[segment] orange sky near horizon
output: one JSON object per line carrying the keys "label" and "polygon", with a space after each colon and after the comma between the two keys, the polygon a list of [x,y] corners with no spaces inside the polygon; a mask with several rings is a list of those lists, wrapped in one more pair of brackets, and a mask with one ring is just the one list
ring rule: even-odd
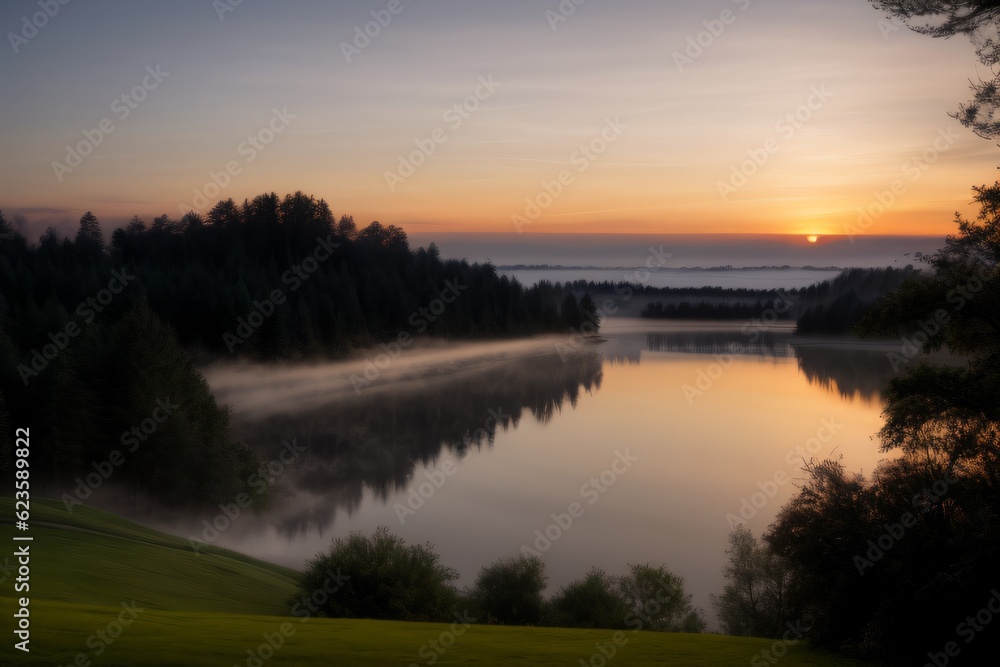
{"label": "orange sky near horizon", "polygon": [[[70,234],[83,211],[93,210],[109,229],[132,218],[208,210],[218,200],[301,190],[327,200],[335,214],[399,225],[411,233],[482,232],[664,234],[720,233],[823,234],[943,235],[952,232],[955,211],[971,216],[971,186],[994,182],[999,150],[947,116],[969,97],[968,80],[981,75],[970,43],[961,39],[935,40],[883,21],[866,1],[820,6],[781,0],[715,0],[709,3],[587,3],[561,22],[552,23],[546,3],[451,3],[439,0],[407,5],[365,48],[350,52],[357,29],[372,20],[367,4],[303,2],[290,9],[244,4],[220,21],[200,3],[181,0],[167,9],[119,2],[113,16],[97,10],[68,9],[16,53],[5,53],[1,80],[18,93],[0,100],[5,132],[0,139],[0,209],[38,234],[48,224]],[[0,8],[0,25],[18,25],[20,9]],[[106,118],[114,130],[94,134]],[[156,80],[146,75],[157,68],[168,74]]]}

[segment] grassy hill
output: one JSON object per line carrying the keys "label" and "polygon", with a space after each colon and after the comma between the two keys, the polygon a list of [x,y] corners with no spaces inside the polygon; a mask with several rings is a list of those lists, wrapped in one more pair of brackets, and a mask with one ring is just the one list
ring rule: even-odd
{"label": "grassy hill", "polygon": [[[153,609],[277,615],[287,613],[289,599],[294,592],[298,575],[295,571],[211,546],[194,553],[187,540],[167,535],[111,514],[87,507],[76,507],[70,515],[59,501],[33,500],[31,504],[32,567],[31,600],[47,600],[94,605],[117,606],[124,600],[135,599],[140,606]],[[12,531],[13,501],[0,498],[0,516],[7,536]],[[12,589],[5,585],[0,591],[0,595],[13,595]]]}
{"label": "grassy hill", "polygon": [[[236,665],[378,665],[445,664],[579,665],[598,654],[598,644],[609,650],[615,632],[471,625],[463,631],[460,625],[310,618],[287,616],[287,601],[295,589],[296,572],[215,547],[195,555],[185,540],[169,536],[107,513],[79,507],[69,516],[58,501],[32,501],[31,589],[32,652],[29,656],[13,649],[11,615],[15,609],[12,575],[0,585],[0,614],[5,619],[7,640],[0,647],[0,664],[69,665],[80,659],[102,667]],[[755,656],[774,647],[774,641],[720,636],[624,632],[610,662],[623,665],[747,666]],[[779,662],[783,666],[833,667],[856,664],[793,644]],[[13,532],[13,502],[0,498],[0,522],[7,545]]]}

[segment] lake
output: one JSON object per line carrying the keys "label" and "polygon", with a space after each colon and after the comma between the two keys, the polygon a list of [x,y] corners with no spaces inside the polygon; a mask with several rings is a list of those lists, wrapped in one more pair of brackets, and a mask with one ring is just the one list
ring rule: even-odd
{"label": "lake", "polygon": [[[873,436],[881,426],[879,389],[893,373],[886,355],[896,344],[795,338],[788,325],[741,331],[741,325],[610,319],[601,330],[606,342],[594,344],[554,336],[514,341],[454,344],[434,343],[393,356],[394,348],[338,363],[303,366],[212,366],[204,372],[219,401],[233,406],[234,435],[266,451],[275,461],[271,509],[258,516],[245,509],[232,521],[210,513],[163,522],[156,512],[138,518],[174,532],[299,569],[336,537],[386,526],[410,542],[432,542],[446,563],[460,570],[460,585],[471,584],[481,565],[533,548],[546,561],[550,594],[595,566],[620,574],[629,563],[663,563],[681,577],[714,626],[708,595],[723,589],[721,570],[731,521],[738,515],[759,535],[794,491],[805,456],[840,457],[849,470],[870,473],[882,456]],[[216,534],[204,526],[214,521],[225,529]]]}

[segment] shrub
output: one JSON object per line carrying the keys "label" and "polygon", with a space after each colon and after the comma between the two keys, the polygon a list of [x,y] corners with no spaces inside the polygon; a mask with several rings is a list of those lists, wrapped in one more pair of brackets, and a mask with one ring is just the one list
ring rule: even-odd
{"label": "shrub", "polygon": [[469,595],[479,617],[485,622],[509,625],[539,625],[542,619],[545,605],[542,595],[547,580],[542,560],[536,556],[523,554],[517,557],[502,559],[482,568]]}
{"label": "shrub", "polygon": [[[416,621],[440,621],[448,619],[455,606],[457,592],[451,583],[459,577],[457,571],[439,563],[439,556],[430,545],[410,545],[384,527],[379,527],[371,537],[356,533],[334,541],[330,551],[308,562],[299,587],[304,597],[293,602],[305,608],[311,608],[310,597],[320,614],[330,617],[361,618]],[[338,581],[339,587],[331,594],[330,580]],[[326,589],[327,595],[318,594]]]}

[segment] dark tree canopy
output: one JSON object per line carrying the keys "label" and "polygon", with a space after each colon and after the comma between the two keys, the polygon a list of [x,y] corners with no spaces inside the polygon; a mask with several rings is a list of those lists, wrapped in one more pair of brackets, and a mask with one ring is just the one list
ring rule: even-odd
{"label": "dark tree canopy", "polygon": [[[927,654],[956,639],[956,621],[976,612],[994,585],[1000,529],[1000,246],[1000,184],[974,189],[981,214],[974,220],[957,219],[959,230],[940,251],[926,259],[933,270],[911,276],[898,290],[877,303],[861,324],[863,333],[902,336],[900,348],[887,356],[892,364],[914,362],[885,389],[885,425],[879,434],[884,451],[894,453],[867,478],[848,473],[838,461],[809,462],[801,492],[782,509],[766,537],[769,547],[789,563],[796,581],[795,603],[804,609],[813,643],[831,648],[859,650],[876,657],[922,664]],[[983,632],[973,645],[962,643],[961,664],[984,664],[997,650],[997,634]],[[916,364],[918,353],[945,347],[960,355],[949,365]]]}
{"label": "dark tree canopy", "polygon": [[544,602],[543,593],[547,580],[544,563],[538,556],[522,554],[518,556],[502,559],[482,568],[469,595],[474,608],[481,617],[482,622],[509,625],[539,625],[543,619]]}
{"label": "dark tree canopy", "polygon": [[[342,357],[352,350],[388,342],[410,346],[418,336],[467,339],[566,332],[570,326],[579,327],[584,316],[571,287],[546,283],[530,288],[497,273],[494,266],[442,258],[436,246],[411,250],[403,229],[374,222],[360,230],[348,215],[337,221],[325,201],[297,191],[282,197],[268,192],[240,204],[228,199],[217,203],[204,217],[192,212],[177,220],[162,214],[148,223],[137,217],[113,232],[106,247],[98,217],[87,211],[73,240],[51,228],[32,245],[0,214],[0,424],[8,415],[14,423],[29,424],[46,447],[32,460],[33,480],[66,483],[91,472],[90,462],[106,460],[119,435],[146,419],[158,400],[185,396],[186,404],[141,448],[130,455],[114,482],[128,482],[130,492],[147,493],[167,502],[205,502],[233,496],[254,459],[229,437],[227,416],[204,384],[195,364],[213,358],[293,359]],[[0,470],[10,464],[11,432],[0,433]],[[227,470],[226,479],[211,479],[208,470]],[[151,393],[147,384],[156,381],[160,394]],[[206,463],[223,460],[233,465],[211,466]],[[357,391],[368,381],[358,375]]]}

